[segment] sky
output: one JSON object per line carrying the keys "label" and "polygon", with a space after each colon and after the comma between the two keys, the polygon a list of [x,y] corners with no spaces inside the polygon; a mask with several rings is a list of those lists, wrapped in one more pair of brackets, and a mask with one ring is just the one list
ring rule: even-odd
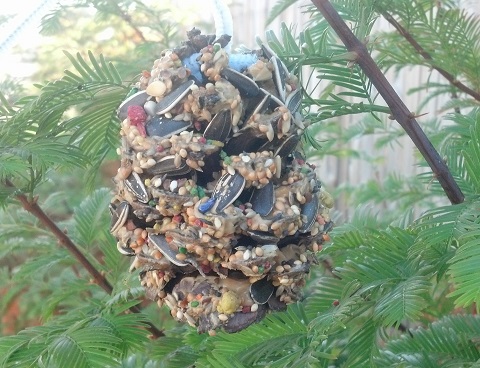
{"label": "sky", "polygon": [[41,19],[51,9],[55,6],[57,0],[22,0],[20,9],[18,1],[3,1],[0,10],[0,16],[8,15],[12,17],[0,26],[0,79],[3,79],[7,74],[16,77],[24,77],[32,74],[32,70],[33,66],[26,63],[21,62],[19,56],[12,53],[15,46],[20,45],[33,47],[40,42],[39,27]]}

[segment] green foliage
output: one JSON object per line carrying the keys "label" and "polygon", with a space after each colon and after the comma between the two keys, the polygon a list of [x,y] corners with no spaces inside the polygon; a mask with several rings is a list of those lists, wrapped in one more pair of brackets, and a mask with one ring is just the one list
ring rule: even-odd
{"label": "green foliage", "polygon": [[[376,9],[382,14],[388,14],[394,17],[415,40],[429,57],[422,56],[420,52],[416,52],[411,45],[403,41],[402,36],[397,32],[383,33],[379,36],[380,42],[378,49],[381,53],[383,65],[387,68],[393,68],[397,71],[412,65],[422,65],[438,68],[451,74],[455,80],[460,81],[477,92],[480,88],[480,67],[479,63],[480,49],[480,43],[477,36],[480,31],[480,19],[476,16],[463,9],[459,9],[455,1],[442,2],[438,6],[435,2],[418,0],[413,2],[398,1],[393,8],[388,0],[376,2]],[[440,83],[429,83],[419,88],[430,90],[429,98],[435,97],[439,94],[458,94],[458,90],[446,81]],[[478,105],[479,101],[470,99],[463,95],[451,101],[448,107],[452,108],[456,106],[464,108]]]}
{"label": "green foliage", "polygon": [[[11,109],[5,117],[5,122],[0,127],[0,153],[2,157],[0,168],[0,181],[13,177],[18,178],[15,185],[32,194],[36,187],[45,180],[46,172],[51,169],[71,169],[75,167],[84,168],[88,166],[96,169],[108,152],[114,147],[117,135],[115,111],[128,90],[122,84],[121,78],[111,63],[107,63],[101,54],[98,60],[89,52],[90,66],[78,53],[76,58],[66,52],[77,73],[66,70],[63,78],[40,87],[40,95],[27,97],[19,101],[11,108],[16,113],[10,117]],[[68,118],[73,108],[77,110],[76,116]],[[90,172],[87,183],[91,184],[93,177]]]}
{"label": "green foliage", "polygon": [[382,353],[376,363],[380,366],[407,367],[473,367],[475,362],[480,359],[480,354],[477,341],[480,331],[480,321],[478,317],[472,316],[448,316],[432,324],[429,329],[419,329],[412,331],[410,335],[391,341],[387,346],[388,349]]}
{"label": "green foliage", "polygon": [[[305,290],[305,300],[236,334],[198,335],[193,329],[172,323],[168,311],[142,302],[144,292],[135,273],[128,273],[129,260],[118,253],[114,239],[109,233],[108,205],[111,194],[94,175],[118,142],[118,122],[114,111],[125,97],[139,64],[130,63],[153,55],[150,39],[127,47],[124,55],[106,52],[109,60],[119,58],[118,69],[98,52],[64,54],[68,68],[58,80],[38,85],[38,93],[18,99],[6,89],[0,96],[0,234],[0,308],[6,316],[18,307],[18,323],[12,332],[0,325],[6,336],[0,338],[0,367],[236,367],[476,367],[480,359],[478,306],[480,302],[480,240],[480,118],[479,101],[459,87],[458,82],[478,93],[480,89],[479,46],[479,18],[459,9],[456,1],[410,1],[336,0],[334,5],[356,34],[377,56],[383,70],[393,69],[400,73],[414,64],[443,70],[456,79],[412,86],[412,91],[427,91],[427,99],[455,95],[455,99],[443,106],[449,114],[444,118],[434,116],[423,126],[441,153],[466,196],[464,204],[444,205],[443,194],[429,171],[417,177],[405,177],[394,171],[383,182],[341,183],[335,193],[347,197],[352,208],[361,203],[350,220],[332,231],[333,243],[323,249]],[[405,133],[388,120],[389,111],[349,51],[338,42],[324,18],[311,6],[306,8],[311,17],[308,27],[297,33],[284,24],[278,34],[268,31],[266,41],[283,58],[290,69],[301,74],[304,93],[303,113],[312,121],[304,138],[308,154],[321,159],[327,155],[378,164],[384,158],[353,149],[347,145],[360,137],[371,137],[376,148],[396,147]],[[77,1],[74,8],[60,7],[44,18],[44,33],[57,34],[90,4],[96,9],[97,26],[110,22],[131,37],[145,23],[168,45],[174,38],[170,22],[161,23],[169,13],[154,10],[137,1],[124,1],[115,6],[105,1]],[[79,263],[35,217],[18,205],[18,194],[26,194],[28,200],[34,200],[113,286],[111,296],[101,289]],[[398,21],[430,56],[420,53],[398,31],[384,32],[369,38],[375,21],[383,16]],[[148,340],[147,322],[164,328],[165,336],[153,341]],[[281,0],[273,8],[269,21],[296,2]],[[338,118],[356,115],[358,122],[342,127]],[[143,313],[125,313],[131,306],[143,307]],[[418,208],[426,211],[418,217]]]}
{"label": "green foliage", "polygon": [[140,328],[146,324],[144,318],[139,315],[128,316],[110,313],[106,315],[91,313],[79,321],[78,316],[72,315],[58,319],[61,324],[48,324],[27,329],[14,336],[3,338],[0,342],[0,365],[5,366],[18,366],[23,367],[30,366],[53,367],[97,367],[113,365],[131,349],[138,348],[147,341],[145,331]]}

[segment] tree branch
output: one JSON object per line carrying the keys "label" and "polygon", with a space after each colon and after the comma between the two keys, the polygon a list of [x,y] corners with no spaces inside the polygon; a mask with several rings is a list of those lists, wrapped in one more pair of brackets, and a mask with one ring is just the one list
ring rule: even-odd
{"label": "tree branch", "polygon": [[356,61],[370,80],[389,107],[394,117],[410,137],[425,159],[431,168],[434,174],[440,183],[444,191],[452,204],[457,204],[463,202],[464,196],[444,162],[423,131],[420,127],[413,114],[411,113],[373,60],[364,44],[358,40],[328,0],[312,0],[312,2],[323,15],[345,45],[349,51],[354,52],[358,55]]}
{"label": "tree branch", "polygon": [[141,30],[134,24],[130,15],[123,11],[116,1],[110,1],[110,4],[116,9],[117,13],[117,15],[129,25],[134,30],[135,34],[139,37],[142,42],[146,42],[146,39],[143,34]]}
{"label": "tree branch", "polygon": [[[38,204],[36,199],[30,200],[23,194],[16,194],[15,197],[21,204],[24,209],[33,215],[56,237],[60,244],[66,248],[81,264],[95,280],[95,283],[99,285],[106,293],[111,294],[113,290],[112,286],[108,281],[94,266],[85,256],[72,241],[51,219],[42,209]],[[155,326],[149,322],[147,322],[148,326],[147,328],[154,338],[164,336],[164,333]],[[141,311],[136,305],[129,308],[132,313],[140,313]],[[11,181],[7,179],[6,182],[6,186],[13,189],[17,189]]]}
{"label": "tree branch", "polygon": [[404,37],[425,60],[429,62],[432,68],[441,74],[444,78],[448,80],[450,84],[454,86],[463,92],[469,95],[475,99],[475,100],[480,101],[480,93],[473,90],[458,80],[451,74],[445,70],[437,66],[433,65],[433,59],[431,56],[415,39],[393,16],[386,12],[381,12],[382,16]]}

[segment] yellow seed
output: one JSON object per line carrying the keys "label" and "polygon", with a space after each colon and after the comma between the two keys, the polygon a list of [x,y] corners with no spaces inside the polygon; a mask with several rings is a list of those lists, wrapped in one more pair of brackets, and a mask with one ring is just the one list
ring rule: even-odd
{"label": "yellow seed", "polygon": [[235,292],[234,292],[230,290],[223,294],[219,303],[217,306],[217,310],[219,313],[230,314],[234,313],[238,308],[240,304],[240,300]]}
{"label": "yellow seed", "polygon": [[177,253],[179,254],[176,254],[176,259],[180,261],[184,261],[187,257],[186,254],[181,253]]}
{"label": "yellow seed", "polygon": [[155,81],[148,85],[146,89],[146,93],[152,96],[159,97],[163,96],[167,88],[167,86],[161,81]]}

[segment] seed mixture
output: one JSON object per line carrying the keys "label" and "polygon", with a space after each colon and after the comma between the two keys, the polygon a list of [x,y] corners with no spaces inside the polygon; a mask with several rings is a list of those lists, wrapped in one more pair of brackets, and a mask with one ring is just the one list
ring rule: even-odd
{"label": "seed mixture", "polygon": [[145,287],[147,295],[161,306],[167,305],[173,318],[195,327],[202,333],[222,328],[228,332],[236,332],[260,320],[270,311],[278,311],[301,298],[305,279],[332,226],[328,210],[334,205],[331,196],[323,190],[315,172],[315,167],[306,162],[301,149],[301,136],[307,125],[299,111],[302,93],[298,80],[266,44],[259,49],[239,54],[228,54],[224,48],[230,37],[203,35],[195,28],[187,34],[188,40],[177,48],[164,51],[149,71],[143,71],[139,82],[117,111],[121,124],[121,146],[117,149],[122,164],[115,177],[116,193],[110,206],[112,216],[111,231],[118,241],[117,248],[122,254],[134,257],[131,268],[140,270],[141,284]]}

